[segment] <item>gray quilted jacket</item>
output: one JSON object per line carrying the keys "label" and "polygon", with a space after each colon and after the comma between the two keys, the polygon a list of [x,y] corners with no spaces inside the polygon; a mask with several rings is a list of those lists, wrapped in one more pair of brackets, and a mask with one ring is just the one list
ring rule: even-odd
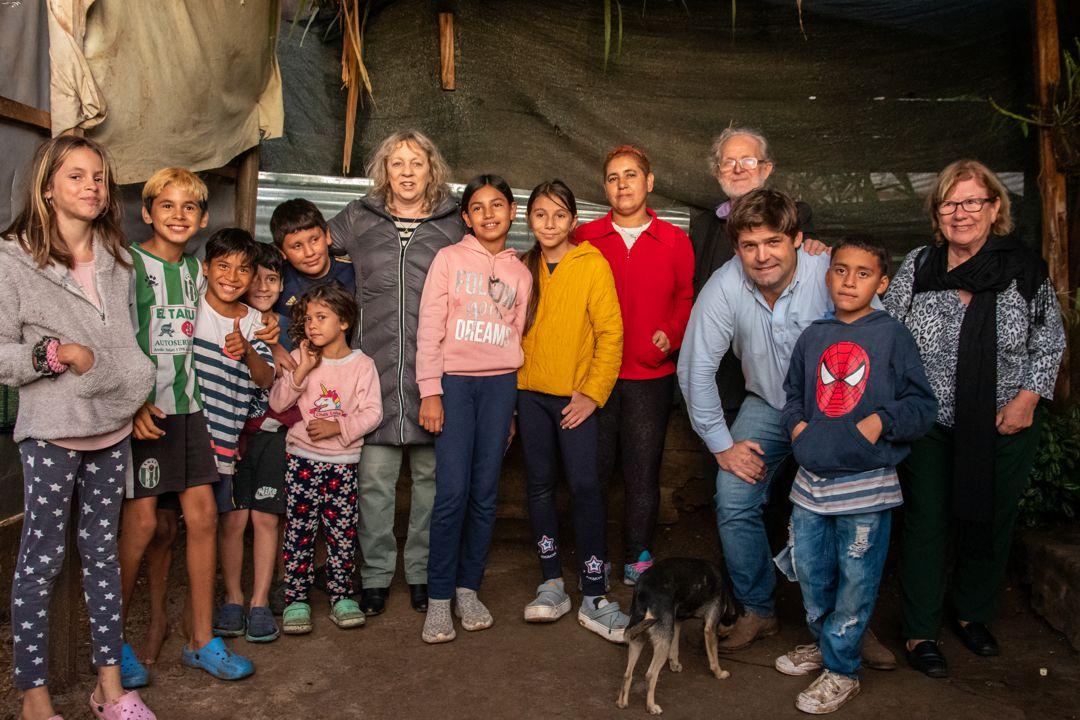
{"label": "gray quilted jacket", "polygon": [[[29,437],[41,440],[91,436],[114,431],[129,422],[148,396],[153,382],[154,366],[138,347],[131,323],[129,300],[131,270],[119,265],[96,239],[94,245],[96,287],[102,306],[101,312],[87,299],[66,268],[50,265],[39,269],[31,256],[15,241],[0,238],[0,384],[19,388],[19,406],[14,435],[16,443]],[[56,377],[41,377],[32,366],[32,347],[44,336],[58,337],[62,343],[80,343],[94,351],[95,365],[81,376],[70,370]]]}
{"label": "gray quilted jacket", "polygon": [[365,197],[351,202],[329,222],[333,245],[347,252],[355,267],[360,291],[360,331],[354,338],[354,345],[375,361],[383,397],[383,422],[364,439],[367,444],[396,445],[433,443],[433,437],[418,424],[419,393],[415,378],[416,338],[420,300],[428,269],[438,250],[461,240],[465,232],[456,203],[448,199],[427,219],[416,228],[407,245],[403,247],[392,219],[380,200]]}

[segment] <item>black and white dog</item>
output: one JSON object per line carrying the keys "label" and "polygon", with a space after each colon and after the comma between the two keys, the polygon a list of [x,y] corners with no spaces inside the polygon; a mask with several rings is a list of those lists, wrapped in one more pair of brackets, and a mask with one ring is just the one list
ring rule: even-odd
{"label": "black and white dog", "polygon": [[653,656],[646,675],[648,685],[646,701],[648,711],[657,716],[663,710],[655,701],[655,690],[661,667],[668,660],[671,671],[680,672],[682,668],[679,658],[679,635],[682,621],[691,617],[704,618],[704,641],[710,670],[718,680],[728,678],[730,673],[720,668],[717,655],[717,632],[719,627],[732,624],[740,612],[726,572],[708,561],[686,558],[672,558],[659,561],[641,575],[635,587],[629,624],[623,635],[629,645],[629,657],[617,703],[620,708],[627,707],[634,668],[644,647],[646,635],[653,648]]}

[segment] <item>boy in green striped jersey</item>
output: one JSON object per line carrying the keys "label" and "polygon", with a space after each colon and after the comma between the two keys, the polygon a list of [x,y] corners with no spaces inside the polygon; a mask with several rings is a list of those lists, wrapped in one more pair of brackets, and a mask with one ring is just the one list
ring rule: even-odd
{"label": "boy in green striped jersey", "polygon": [[[230,651],[212,631],[216,550],[217,509],[213,488],[218,475],[193,363],[193,342],[200,295],[205,282],[198,260],[183,253],[189,240],[208,223],[206,186],[197,176],[182,168],[166,168],[155,173],[142,188],[143,220],[153,228],[151,238],[131,247],[134,275],[132,318],[138,343],[157,368],[154,389],[133,420],[132,465],[123,512],[120,554],[124,608],[128,608],[140,564],[156,529],[158,496],[168,492],[177,492],[186,523],[190,622],[188,641],[182,652],[183,663],[200,668],[221,679],[239,679],[253,673],[251,661]],[[126,686],[146,685],[148,673],[125,642],[121,670]]]}

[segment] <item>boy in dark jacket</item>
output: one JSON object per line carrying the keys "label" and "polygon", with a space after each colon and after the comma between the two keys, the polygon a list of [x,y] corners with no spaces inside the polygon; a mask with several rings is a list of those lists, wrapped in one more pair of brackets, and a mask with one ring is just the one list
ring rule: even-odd
{"label": "boy in dark jacket", "polygon": [[817,645],[800,646],[776,659],[775,666],[782,673],[799,676],[825,670],[796,700],[796,708],[815,715],[835,711],[859,692],[860,642],[873,608],[887,552],[892,509],[903,502],[895,466],[909,453],[910,443],[929,431],[938,407],[911,332],[884,312],[870,307],[871,300],[887,288],[888,257],[883,249],[860,239],[846,239],[833,252],[826,280],[835,309],[834,316],[816,321],[798,338],[785,384],[787,400],[780,421],[792,438],[792,451],[800,466],[790,494],[793,505],[788,545],[775,561],[790,579],[799,581],[808,623]]}

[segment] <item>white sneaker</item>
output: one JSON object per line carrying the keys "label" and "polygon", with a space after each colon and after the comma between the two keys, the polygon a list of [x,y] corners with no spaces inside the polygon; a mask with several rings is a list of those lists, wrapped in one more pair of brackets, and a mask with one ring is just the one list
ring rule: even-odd
{"label": "white sneaker", "polygon": [[837,710],[858,694],[860,686],[858,679],[835,673],[825,670],[809,687],[798,695],[795,705],[801,711],[811,714],[827,714]]}
{"label": "white sneaker", "polygon": [[777,670],[785,675],[796,676],[808,675],[821,669],[823,665],[822,655],[817,644],[811,645],[799,645],[793,650],[777,658],[774,665]]}
{"label": "white sneaker", "polygon": [[563,578],[559,578],[546,581],[537,587],[536,598],[524,608],[524,620],[530,622],[554,622],[570,611],[571,607],[571,600],[565,592]]}

